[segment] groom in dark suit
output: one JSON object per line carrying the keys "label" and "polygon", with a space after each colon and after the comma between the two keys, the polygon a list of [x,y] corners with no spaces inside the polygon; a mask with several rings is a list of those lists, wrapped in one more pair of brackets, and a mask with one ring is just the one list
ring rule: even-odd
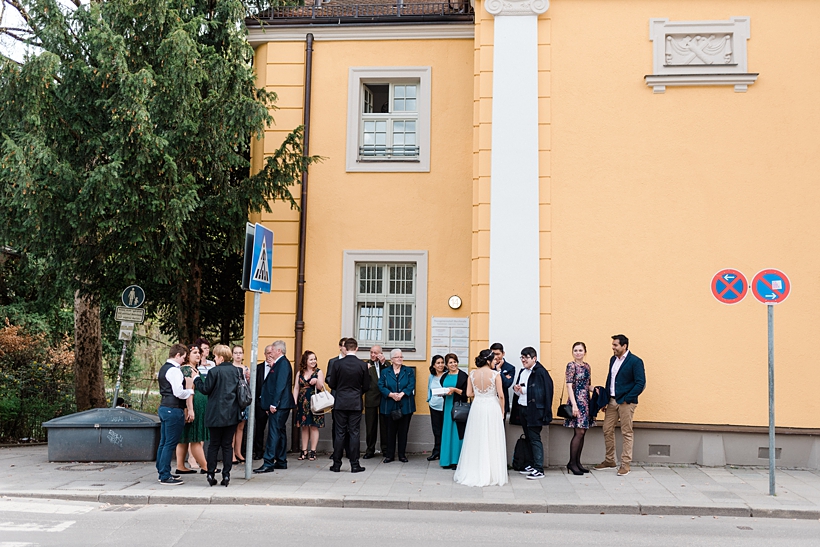
{"label": "groom in dark suit", "polygon": [[370,377],[367,365],[356,356],[357,342],[354,338],[348,338],[345,342],[346,355],[334,363],[332,375],[328,380],[328,384],[333,391],[335,399],[335,443],[333,457],[333,465],[329,468],[333,472],[339,472],[341,467],[342,453],[345,448],[351,465],[351,472],[356,473],[366,470],[359,464],[360,444],[360,425],[363,407],[362,400],[362,395],[367,392],[370,386]]}
{"label": "groom in dark suit", "polygon": [[265,360],[256,366],[256,385],[254,402],[255,406],[256,404],[252,460],[259,460],[263,458],[265,443],[265,434],[267,430],[268,416],[264,408],[262,407],[261,398],[263,387],[267,380],[275,358],[272,344],[264,348],[264,354]]}
{"label": "groom in dark suit", "polygon": [[264,456],[264,462],[262,466],[254,470],[255,474],[271,472],[277,469],[287,469],[287,434],[286,429],[287,419],[291,409],[295,408],[295,403],[292,392],[293,380],[293,372],[291,364],[285,355],[286,347],[284,341],[278,340],[272,344],[274,363],[262,388],[261,397],[261,405],[268,416],[268,436]]}

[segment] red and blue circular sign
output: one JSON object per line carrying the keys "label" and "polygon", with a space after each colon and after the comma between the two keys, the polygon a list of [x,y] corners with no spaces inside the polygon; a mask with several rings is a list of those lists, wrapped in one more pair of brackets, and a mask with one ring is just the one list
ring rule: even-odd
{"label": "red and blue circular sign", "polygon": [[711,291],[714,297],[720,302],[726,304],[734,304],[743,300],[748,292],[748,283],[746,278],[739,270],[733,269],[725,269],[716,273],[711,282]]}
{"label": "red and blue circular sign", "polygon": [[789,295],[790,291],[790,282],[788,277],[781,271],[774,269],[766,269],[757,273],[754,277],[751,283],[751,289],[753,294],[757,300],[765,304],[775,304],[783,302]]}

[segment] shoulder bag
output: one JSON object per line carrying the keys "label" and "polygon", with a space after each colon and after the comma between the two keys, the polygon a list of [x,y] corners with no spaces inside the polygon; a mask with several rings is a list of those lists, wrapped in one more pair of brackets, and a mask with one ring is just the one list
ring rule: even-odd
{"label": "shoulder bag", "polygon": [[565,381],[562,386],[562,394],[559,400],[559,404],[557,414],[559,417],[564,418],[568,420],[572,420],[574,418],[573,413],[572,404],[570,403],[562,404],[563,396],[566,384]]}
{"label": "shoulder bag", "polygon": [[318,391],[311,396],[310,402],[311,412],[314,414],[325,414],[332,411],[335,401],[334,396],[325,390]]}
{"label": "shoulder bag", "polygon": [[253,401],[253,397],[250,388],[245,379],[243,370],[237,370],[239,377],[239,381],[236,388],[236,399],[241,408],[244,409],[250,405]]}

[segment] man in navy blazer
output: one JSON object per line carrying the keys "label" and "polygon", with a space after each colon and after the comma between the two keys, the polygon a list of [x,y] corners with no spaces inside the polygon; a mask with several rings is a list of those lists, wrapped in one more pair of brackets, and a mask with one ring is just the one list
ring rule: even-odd
{"label": "man in navy blazer", "polygon": [[512,386],[515,379],[516,371],[515,366],[506,361],[504,348],[501,343],[494,343],[490,346],[490,350],[495,354],[494,366],[501,376],[505,407],[505,415],[510,412],[510,404],[511,398],[509,394],[509,388]]}
{"label": "man in navy blazer", "polygon": [[621,465],[618,471],[618,476],[624,476],[629,473],[632,459],[633,437],[633,419],[639,396],[644,390],[646,383],[644,362],[628,350],[629,340],[624,334],[612,335],[613,356],[610,360],[609,369],[605,387],[609,392],[609,402],[605,408],[605,416],[603,428],[606,451],[606,456],[603,462],[594,467],[599,470],[618,467],[615,460],[615,426],[620,419],[623,444],[621,456]]}
{"label": "man in navy blazer", "polygon": [[277,469],[287,469],[287,419],[291,409],[295,408],[295,403],[292,392],[293,386],[293,372],[291,364],[285,355],[286,347],[284,341],[278,340],[272,344],[273,364],[261,391],[261,406],[268,415],[268,436],[264,454],[264,462],[262,466],[254,470],[255,474],[271,472]]}

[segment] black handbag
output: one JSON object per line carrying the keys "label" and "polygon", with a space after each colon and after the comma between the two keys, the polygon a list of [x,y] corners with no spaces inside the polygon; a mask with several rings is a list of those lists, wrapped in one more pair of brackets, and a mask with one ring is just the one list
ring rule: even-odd
{"label": "black handbag", "polygon": [[466,423],[469,415],[471,404],[467,402],[458,401],[454,402],[451,415],[454,422],[461,423]]}
{"label": "black handbag", "polygon": [[565,387],[562,387],[562,394],[559,400],[559,404],[557,414],[559,417],[564,418],[568,420],[572,420],[574,418],[573,413],[572,404],[570,403],[562,404],[563,396]]}
{"label": "black handbag", "polygon": [[[390,414],[392,420],[397,421],[402,419],[403,415],[401,408],[401,404],[399,401],[395,401],[397,408],[391,411]],[[398,375],[397,378],[397,392],[395,393],[399,393],[399,386]]]}

